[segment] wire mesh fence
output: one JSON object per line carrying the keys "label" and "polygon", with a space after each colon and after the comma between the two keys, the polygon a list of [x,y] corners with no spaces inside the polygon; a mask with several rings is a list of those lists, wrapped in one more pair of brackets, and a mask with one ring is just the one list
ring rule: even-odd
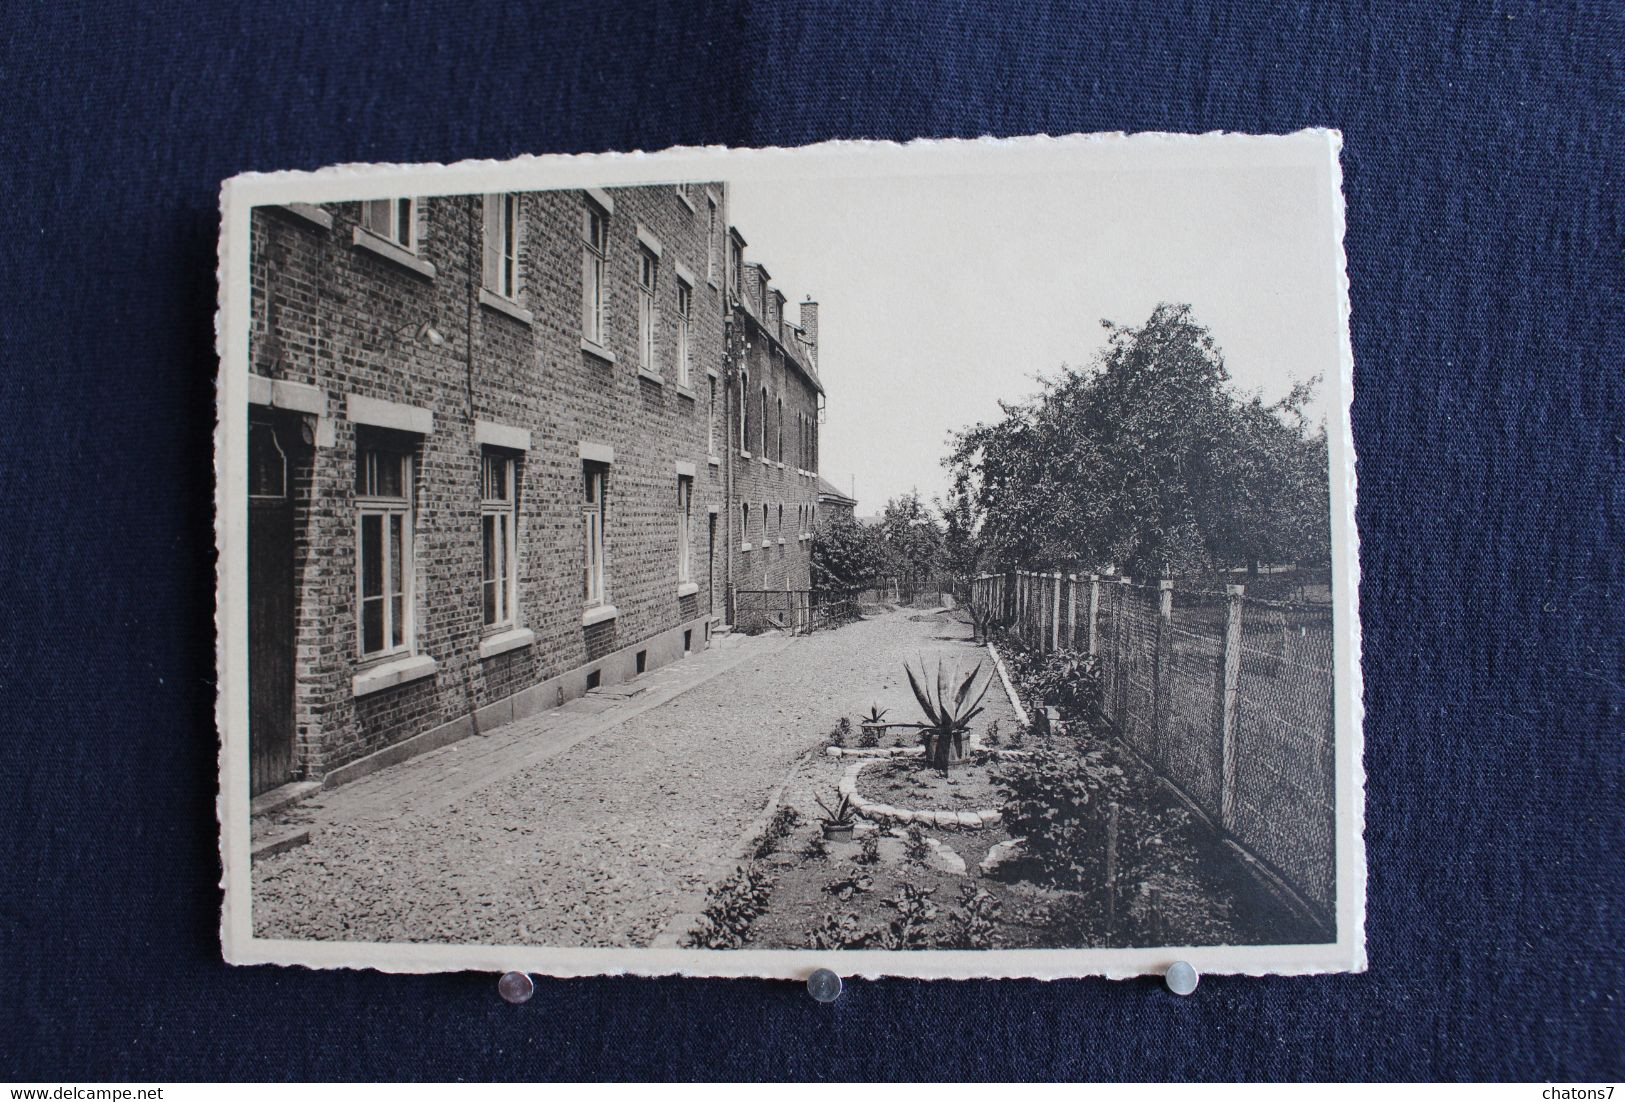
{"label": "wire mesh fence", "polygon": [[1127,746],[1291,890],[1322,925],[1330,929],[1335,908],[1335,750],[1333,620],[1331,605],[1317,600],[1284,602],[1251,598],[1240,584],[1214,589],[1181,589],[1171,582],[1139,584],[1114,576],[1016,571],[976,579],[970,599],[1032,650],[1085,649],[1100,661],[1103,718]]}

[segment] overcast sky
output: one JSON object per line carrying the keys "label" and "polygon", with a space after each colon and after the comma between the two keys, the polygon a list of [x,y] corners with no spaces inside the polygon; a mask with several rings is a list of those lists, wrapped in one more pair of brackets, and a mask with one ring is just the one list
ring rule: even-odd
{"label": "overcast sky", "polygon": [[[1104,344],[1100,318],[1140,325],[1159,301],[1188,302],[1214,335],[1237,385],[1274,399],[1298,379],[1336,370],[1337,297],[1326,263],[1334,242],[1322,175],[1278,166],[1267,170],[1220,169],[866,178],[745,179],[730,185],[731,219],[748,240],[747,259],[762,262],[792,304],[809,294],[820,303],[820,372],[828,393],[820,472],[846,492],[855,483],[859,515],[880,512],[887,500],[916,487],[929,500],[949,487],[943,460],[950,431],[998,416],[997,402],[1031,395],[1034,374],[1090,362]],[[1314,413],[1326,409],[1324,385]]]}

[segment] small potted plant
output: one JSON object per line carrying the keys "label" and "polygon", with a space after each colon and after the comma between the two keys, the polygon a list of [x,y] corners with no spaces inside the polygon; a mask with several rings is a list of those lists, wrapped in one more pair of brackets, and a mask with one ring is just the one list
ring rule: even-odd
{"label": "small potted plant", "polygon": [[828,805],[815,793],[813,797],[825,814],[819,820],[824,837],[848,836],[852,834],[855,823],[855,812],[849,795],[842,795],[833,808]]}
{"label": "small potted plant", "polygon": [[873,703],[868,714],[860,718],[861,737],[859,745],[865,747],[877,747],[885,729],[884,718],[888,710],[880,708]]}

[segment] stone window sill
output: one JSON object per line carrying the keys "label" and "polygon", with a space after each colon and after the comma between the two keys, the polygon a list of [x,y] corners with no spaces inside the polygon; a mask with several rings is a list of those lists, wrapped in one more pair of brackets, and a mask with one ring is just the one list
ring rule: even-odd
{"label": "stone window sill", "polygon": [[749,552],[753,550],[753,546],[749,541],[741,543],[740,548],[741,552]]}
{"label": "stone window sill", "polygon": [[746,460],[752,458],[752,453],[747,449],[740,448],[739,455]]}
{"label": "stone window sill", "polygon": [[677,190],[676,194],[678,198],[689,211],[691,213],[695,212],[697,208],[693,200],[688,196]]}
{"label": "stone window sill", "polygon": [[522,628],[514,628],[488,637],[482,640],[479,647],[479,652],[482,659],[493,657],[514,650],[529,646],[534,643],[535,637],[533,630]]}
{"label": "stone window sill", "polygon": [[617,361],[614,353],[587,338],[583,337],[580,343],[581,351],[607,364],[613,365]]}
{"label": "stone window sill", "polygon": [[438,667],[437,661],[428,655],[407,655],[367,669],[354,675],[352,679],[352,695],[359,697],[434,675]]}
{"label": "stone window sill", "polygon": [[678,382],[675,386],[676,393],[692,401],[697,401],[697,396],[694,390],[688,385]]}
{"label": "stone window sill", "polygon": [[678,597],[684,597],[697,594],[699,590],[698,584],[694,582],[686,582],[678,585],[677,590]]}
{"label": "stone window sill", "polygon": [[640,366],[637,373],[639,378],[657,385],[664,386],[665,382],[664,378],[661,374],[649,370]]}
{"label": "stone window sill", "polygon": [[483,287],[479,291],[479,301],[481,305],[512,318],[526,325],[531,325],[535,322],[533,312],[512,301]]}
{"label": "stone window sill", "polygon": [[618,609],[612,605],[600,605],[586,610],[582,616],[582,626],[586,627],[614,619],[618,617]]}
{"label": "stone window sill", "polygon": [[356,226],[353,232],[353,243],[355,247],[382,257],[424,278],[433,279],[436,273],[435,266],[430,262],[423,260],[413,253],[397,245]]}
{"label": "stone window sill", "polygon": [[289,203],[283,205],[284,211],[323,229],[332,230],[333,220],[331,215],[316,205],[307,203]]}
{"label": "stone window sill", "polygon": [[719,457],[714,455],[708,455],[707,460],[708,464],[712,466],[721,466],[721,461]]}

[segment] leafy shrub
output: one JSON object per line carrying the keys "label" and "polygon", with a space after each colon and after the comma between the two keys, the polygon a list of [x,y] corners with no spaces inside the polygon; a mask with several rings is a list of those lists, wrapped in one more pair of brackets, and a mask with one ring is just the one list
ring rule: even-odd
{"label": "leafy shrub", "polygon": [[827,885],[826,890],[844,902],[860,894],[865,894],[873,890],[874,883],[872,877],[865,873],[854,873],[848,876],[838,878]]}
{"label": "leafy shrub", "polygon": [[774,881],[768,873],[753,864],[745,864],[712,890],[696,929],[688,935],[685,946],[694,948],[733,949],[740,947],[751,924],[766,908]]}
{"label": "leafy shrub", "polygon": [[1102,700],[1102,682],[1098,658],[1077,651],[1064,650],[1055,652],[1036,654],[1022,654],[1016,664],[1017,689],[1027,701],[1039,708],[1047,705],[1058,708],[1064,717],[1069,719],[1090,718],[1098,714]]}
{"label": "leafy shrub", "polygon": [[869,865],[877,864],[880,860],[878,831],[871,831],[863,836],[859,846],[859,852],[855,859],[859,863]]}
{"label": "leafy shrub", "polygon": [[881,901],[897,911],[886,927],[881,930],[876,940],[881,948],[896,950],[915,948],[922,944],[926,927],[937,915],[937,908],[930,898],[936,889],[921,888],[905,882],[901,884],[898,896]]}
{"label": "leafy shrub", "polygon": [[753,859],[762,859],[775,852],[779,843],[801,822],[801,815],[793,808],[787,805],[781,805],[770,819],[753,850]]}
{"label": "leafy shrub", "polygon": [[880,729],[868,724],[861,726],[857,745],[862,748],[874,748],[879,746],[880,740]]}
{"label": "leafy shrub", "polygon": [[829,844],[825,836],[820,831],[812,834],[808,839],[802,851],[803,856],[812,859],[819,859],[826,858],[829,853]]}
{"label": "leafy shrub", "polygon": [[1099,882],[1103,875],[1105,826],[1108,803],[1122,800],[1127,790],[1124,773],[1101,749],[1080,755],[1040,748],[1021,758],[1006,758],[995,777],[1003,795],[1003,821],[1013,835],[1026,839],[1025,852],[1047,880],[1062,886]]}
{"label": "leafy shrub", "polygon": [[905,856],[910,863],[923,865],[927,863],[931,854],[931,848],[919,824],[911,823],[908,828],[905,844]]}
{"label": "leafy shrub", "polygon": [[843,716],[831,731],[829,744],[837,747],[845,747],[851,735],[851,724],[849,719]]}
{"label": "leafy shrub", "polygon": [[948,918],[950,928],[949,945],[956,948],[986,949],[995,947],[999,943],[998,922],[1002,906],[1001,901],[991,893],[973,884],[966,884],[961,887],[960,906],[949,913]]}
{"label": "leafy shrub", "polygon": [[844,949],[862,947],[870,935],[859,928],[857,913],[841,914],[827,914],[819,924],[808,929],[806,936],[810,948],[824,950]]}
{"label": "leafy shrub", "polygon": [[1002,737],[1000,731],[1000,725],[998,720],[994,720],[990,724],[983,738],[983,744],[989,747],[999,747],[1002,743]]}

